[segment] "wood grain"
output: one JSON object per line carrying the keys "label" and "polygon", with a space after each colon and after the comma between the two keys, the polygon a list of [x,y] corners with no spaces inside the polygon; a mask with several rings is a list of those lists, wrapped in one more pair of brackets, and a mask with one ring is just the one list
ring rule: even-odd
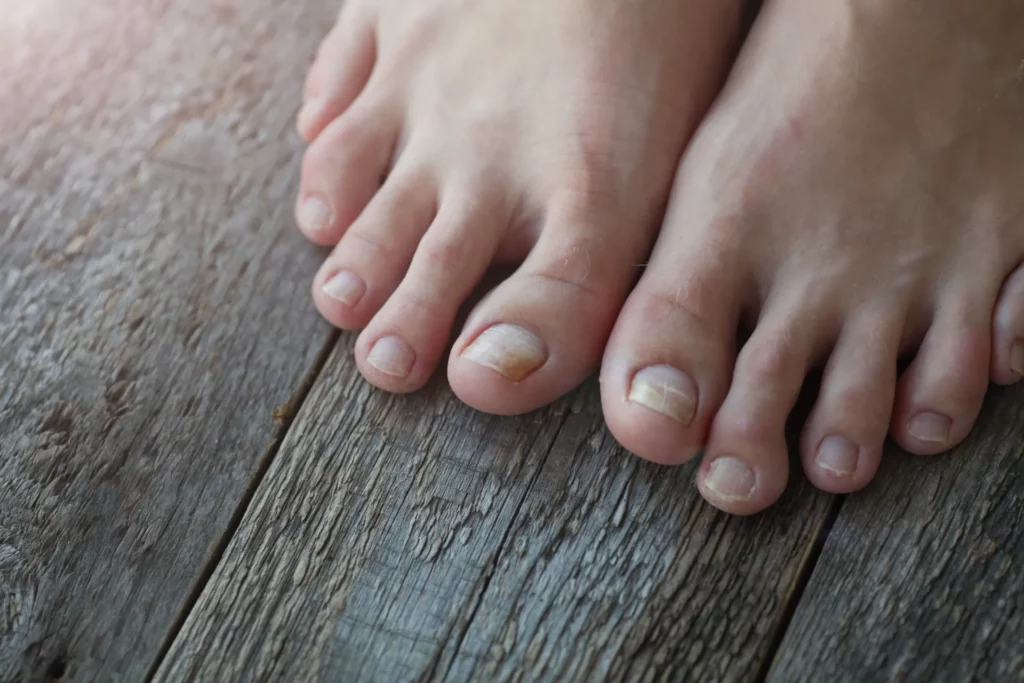
{"label": "wood grain", "polygon": [[37,0],[5,4],[0,17],[0,422],[0,680],[141,680],[159,653],[161,644],[279,430],[271,414],[298,386],[330,334],[309,303],[308,282],[320,256],[293,231],[289,216],[300,148],[291,128],[302,75],[332,3],[280,3],[269,0],[194,2],[183,0]]}
{"label": "wood grain", "polygon": [[620,450],[602,426],[596,381],[544,411],[515,419],[484,416],[465,408],[440,384],[412,397],[393,397],[369,390],[356,374],[346,348],[339,348],[317,381],[225,555],[157,675],[156,680],[356,680],[365,681],[462,680],[732,680],[751,676],[765,664],[772,638],[832,500],[800,484],[773,513],[754,519],[730,519],[700,502],[691,482],[693,467],[670,470],[647,465]]}
{"label": "wood grain", "polygon": [[890,448],[875,483],[866,491],[845,500],[774,663],[770,680],[887,681],[1024,681],[1024,387],[993,390],[978,425],[966,443],[951,454],[931,459],[915,459]]}

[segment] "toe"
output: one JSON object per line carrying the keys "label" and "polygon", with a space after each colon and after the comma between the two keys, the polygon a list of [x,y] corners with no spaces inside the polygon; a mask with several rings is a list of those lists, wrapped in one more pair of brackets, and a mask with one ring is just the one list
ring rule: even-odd
{"label": "toe", "polygon": [[901,312],[886,312],[863,313],[848,320],[826,367],[817,400],[803,431],[801,452],[804,468],[809,480],[820,489],[834,493],[848,493],[864,487],[874,477],[881,459],[895,396],[899,347],[903,330],[903,317]]}
{"label": "toe", "polygon": [[340,117],[334,120],[310,146],[303,159],[301,185],[296,207],[296,219],[299,227],[308,239],[318,244],[331,245],[336,243],[344,232],[360,214],[381,186],[381,178],[387,174],[399,132],[399,125],[391,108],[361,100]]}
{"label": "toe", "polygon": [[[712,246],[666,238],[675,231],[667,224],[646,272],[621,311],[603,358],[601,378],[602,405],[609,430],[624,447],[641,457],[661,464],[676,465],[694,458],[704,446],[714,416],[728,389],[734,358],[739,305],[731,296],[739,290],[735,278],[738,269],[726,266],[731,259],[721,257]],[[682,231],[683,235],[693,235],[693,231]]]}
{"label": "toe", "polygon": [[360,336],[356,346],[357,362],[363,374],[372,384],[388,391],[403,392],[414,391],[425,384],[443,355],[459,308],[479,281],[493,257],[508,225],[509,212],[493,195],[478,191],[472,192],[448,191],[442,201],[438,215],[419,243],[407,272],[397,288]]}
{"label": "toe", "polygon": [[635,274],[650,237],[642,230],[620,230],[609,213],[588,210],[558,209],[557,201],[546,217],[539,241],[519,270],[487,296],[473,311],[451,354],[447,373],[454,392],[466,403],[482,411],[499,414],[517,414],[535,409],[570,391],[596,369],[616,315]]}
{"label": "toe", "polygon": [[921,455],[937,454],[948,450],[963,440],[970,431],[980,411],[988,384],[991,347],[991,323],[992,305],[960,304],[941,307],[914,360],[899,381],[895,407],[890,428],[892,436],[907,451]]}
{"label": "toe", "polygon": [[787,483],[789,466],[785,430],[787,419],[798,397],[822,334],[813,324],[823,316],[799,312],[783,304],[777,312],[768,309],[738,357],[731,387],[713,422],[704,457],[697,475],[698,487],[707,501],[724,511],[736,514],[752,514],[767,508],[780,497]]}
{"label": "toe", "polygon": [[1005,282],[997,304],[993,321],[993,343],[991,377],[994,382],[1006,385],[1015,383],[1024,378],[1024,266],[1020,266]]}
{"label": "toe", "polygon": [[420,169],[398,167],[359,217],[345,233],[319,271],[313,283],[313,298],[322,315],[334,325],[343,329],[363,329],[390,297],[404,277],[421,239],[437,214],[437,188],[432,176]]}
{"label": "toe", "polygon": [[366,3],[345,2],[338,21],[322,43],[306,80],[303,104],[297,118],[297,129],[305,141],[310,142],[316,138],[328,124],[344,112],[358,96],[369,78],[375,62],[375,38],[372,20],[365,9]]}

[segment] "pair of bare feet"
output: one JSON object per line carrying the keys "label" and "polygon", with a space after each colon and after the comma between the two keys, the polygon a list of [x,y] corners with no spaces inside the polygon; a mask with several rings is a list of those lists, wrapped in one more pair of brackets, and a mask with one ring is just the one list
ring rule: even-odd
{"label": "pair of bare feet", "polygon": [[[364,328],[355,351],[362,374],[377,387],[402,393],[422,387],[444,353],[458,310],[491,263],[522,264],[475,308],[452,349],[447,370],[452,389],[470,406],[502,415],[529,411],[560,397],[599,367],[606,423],[625,448],[658,463],[679,464],[704,451],[697,484],[708,502],[735,514],[759,512],[780,497],[789,475],[784,426],[809,370],[824,364],[822,387],[801,438],[802,466],[815,486],[837,494],[863,488],[876,473],[887,433],[913,454],[939,454],[966,438],[979,412],[989,381],[1012,384],[1024,374],[1024,35],[1024,5],[1018,0],[768,0],[734,64],[743,0],[348,0],[310,71],[298,129],[308,141],[296,218],[311,241],[336,246],[315,279],[313,296],[324,317],[341,328]],[[899,377],[897,359],[913,351],[914,359]],[[753,331],[737,349],[739,328]]]}

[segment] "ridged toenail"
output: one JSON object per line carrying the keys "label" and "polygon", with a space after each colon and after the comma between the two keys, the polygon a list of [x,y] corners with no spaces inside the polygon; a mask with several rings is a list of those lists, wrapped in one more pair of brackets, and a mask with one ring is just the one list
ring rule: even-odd
{"label": "ridged toenail", "polygon": [[921,441],[933,443],[948,443],[952,426],[951,418],[937,413],[925,411],[914,415],[909,422],[908,431],[912,436]]}
{"label": "ridged toenail", "polygon": [[1024,341],[1017,341],[1012,344],[1010,355],[1010,367],[1013,372],[1023,377],[1024,377]]}
{"label": "ridged toenail", "polygon": [[696,411],[697,393],[696,387],[692,379],[684,373],[669,365],[658,365],[645,368],[635,374],[631,383],[628,397],[629,401],[646,407],[687,426],[692,422]]}
{"label": "ridged toenail", "polygon": [[463,358],[494,370],[514,382],[520,381],[542,366],[546,362],[548,355],[544,342],[534,334],[519,326],[510,324],[496,324],[483,332],[460,354]]}
{"label": "ridged toenail", "polygon": [[328,204],[318,197],[312,196],[305,199],[300,206],[297,217],[299,224],[306,232],[315,233],[323,232],[329,228],[333,220],[332,212]]}
{"label": "ridged toenail", "polygon": [[829,436],[822,441],[815,456],[815,462],[819,467],[836,475],[847,476],[856,472],[859,452],[858,447],[845,437],[837,436]]}
{"label": "ridged toenail", "polygon": [[327,295],[351,308],[356,306],[366,291],[366,284],[361,278],[348,271],[340,271],[326,282],[321,289]]}
{"label": "ridged toenail", "polygon": [[318,115],[323,106],[323,101],[317,97],[306,101],[301,108],[297,117],[297,126],[300,132],[304,132]]}
{"label": "ridged toenail", "polygon": [[367,358],[367,362],[382,373],[399,378],[405,378],[409,376],[415,362],[416,354],[408,344],[400,338],[395,336],[380,338],[372,348]]}
{"label": "ridged toenail", "polygon": [[703,481],[704,485],[717,498],[724,501],[741,501],[748,500],[753,494],[756,481],[754,473],[746,464],[734,457],[728,456],[718,458],[711,463],[707,475]]}

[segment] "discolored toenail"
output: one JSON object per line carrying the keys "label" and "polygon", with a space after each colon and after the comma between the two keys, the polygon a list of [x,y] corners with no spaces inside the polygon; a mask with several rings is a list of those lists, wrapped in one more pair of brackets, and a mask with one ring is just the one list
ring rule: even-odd
{"label": "discolored toenail", "polygon": [[933,443],[948,443],[952,426],[951,418],[937,413],[925,411],[912,416],[908,425],[908,431],[912,436],[921,441]]}
{"label": "discolored toenail", "polygon": [[326,295],[344,304],[350,308],[356,306],[366,291],[366,284],[361,278],[348,271],[340,271],[328,280],[321,288]]}
{"label": "discolored toenail", "polygon": [[692,422],[696,411],[697,399],[697,389],[692,379],[684,373],[669,365],[658,365],[645,368],[636,373],[631,382],[628,400],[633,403],[644,406],[687,426]]}
{"label": "discolored toenail", "polygon": [[523,380],[546,362],[548,355],[545,343],[538,336],[520,326],[502,323],[490,327],[481,334],[462,352],[461,357],[494,370],[514,382]]}
{"label": "discolored toenail", "polygon": [[380,338],[372,348],[367,358],[367,362],[382,373],[399,378],[409,377],[415,362],[416,354],[408,344],[400,338],[395,336]]}
{"label": "discolored toenail", "polygon": [[328,229],[333,221],[333,213],[329,205],[321,199],[315,196],[311,196],[303,200],[299,208],[297,218],[299,225],[308,233],[319,233]]}
{"label": "discolored toenail", "polygon": [[815,456],[815,462],[819,467],[836,475],[847,476],[856,472],[859,452],[859,448],[849,440],[840,436],[829,436],[822,441]]}
{"label": "discolored toenail", "polygon": [[1020,376],[1024,377],[1024,341],[1017,341],[1012,344],[1010,355],[1010,367],[1013,372]]}
{"label": "discolored toenail", "polygon": [[707,476],[703,480],[704,486],[718,499],[724,501],[742,501],[747,500],[752,496],[756,481],[754,473],[747,465],[737,458],[728,456],[715,459],[710,465]]}

